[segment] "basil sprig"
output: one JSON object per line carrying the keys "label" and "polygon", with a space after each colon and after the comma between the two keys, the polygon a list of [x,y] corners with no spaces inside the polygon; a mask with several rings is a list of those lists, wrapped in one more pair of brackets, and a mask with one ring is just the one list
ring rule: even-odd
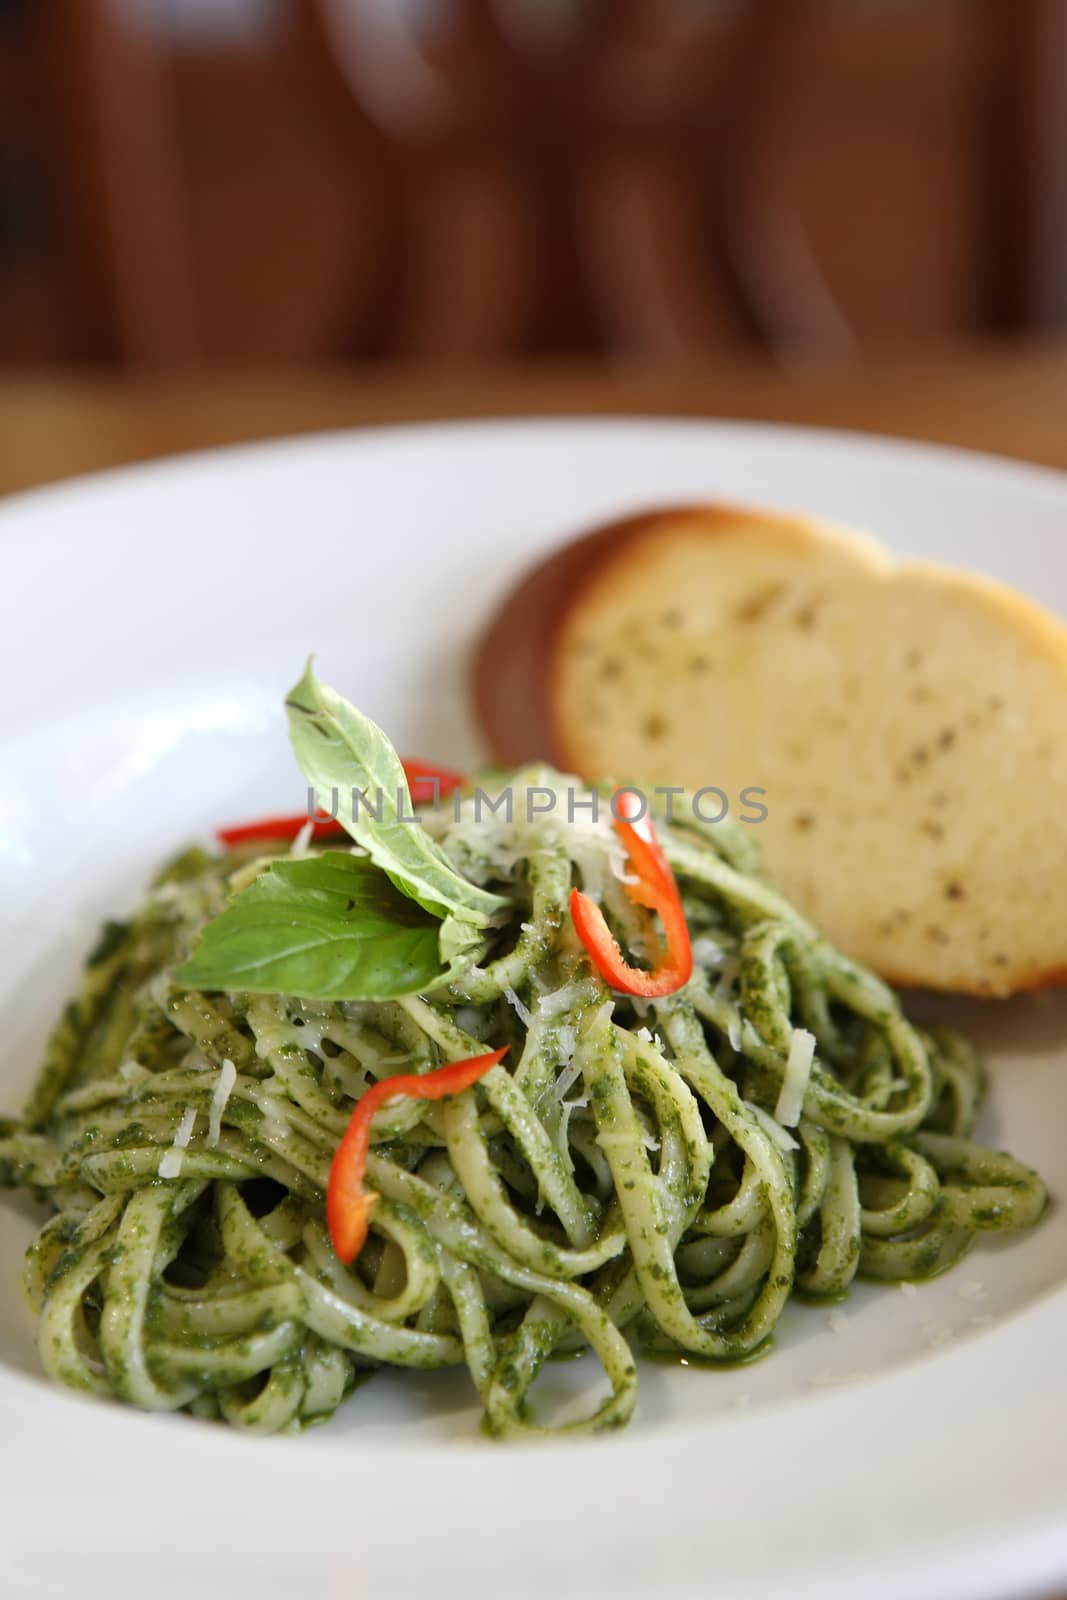
{"label": "basil sprig", "polygon": [[[336,790],[338,819],[366,854],[329,851],[318,857],[273,860],[204,928],[193,956],[173,974],[176,982],[191,988],[289,994],[316,999],[383,999],[424,991],[481,958],[487,946],[486,929],[509,902],[464,879],[419,823],[411,820],[410,796],[401,761],[382,730],[316,676],[309,666],[286,700],[291,743],[302,770],[322,809],[333,811]],[[359,793],[366,803],[353,805],[352,794]]]}
{"label": "basil sprig", "polygon": [[[440,916],[480,928],[508,902],[463,878],[423,828],[401,819],[398,799],[407,801],[410,818],[410,796],[401,760],[383,731],[335,691],[316,678],[309,663],[303,677],[286,698],[290,740],[299,765],[323,810],[332,813],[336,792],[338,821],[378,866],[385,870],[400,890]],[[362,794],[367,805],[352,804],[354,793]]]}
{"label": "basil sprig", "polygon": [[390,998],[419,991],[439,980],[447,970],[439,952],[440,921],[394,887],[385,874],[366,858],[332,850],[316,857],[275,860],[255,877],[204,930],[193,957],[175,972],[176,981],[191,988],[277,993],[317,999]]}

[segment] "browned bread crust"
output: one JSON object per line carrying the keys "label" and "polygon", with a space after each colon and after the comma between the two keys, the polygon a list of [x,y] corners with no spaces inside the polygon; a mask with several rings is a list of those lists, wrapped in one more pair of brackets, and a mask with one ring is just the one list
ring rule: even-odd
{"label": "browned bread crust", "polygon": [[921,563],[897,563],[872,539],[798,517],[718,505],[668,508],[609,525],[573,542],[541,564],[508,597],[483,637],[474,671],[477,711],[495,758],[509,765],[540,756],[590,777],[623,770],[659,783],[767,787],[770,818],[756,831],[769,873],[834,941],[896,982],[982,994],[1003,994],[1067,982],[1067,629],[1030,600],[984,578]]}

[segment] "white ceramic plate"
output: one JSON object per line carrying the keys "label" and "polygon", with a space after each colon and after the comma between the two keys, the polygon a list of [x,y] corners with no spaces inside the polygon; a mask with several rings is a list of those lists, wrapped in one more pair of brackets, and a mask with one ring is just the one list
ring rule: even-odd
{"label": "white ceramic plate", "polygon": [[[624,1435],[581,1444],[502,1449],[479,1438],[472,1394],[459,1374],[379,1376],[327,1426],[297,1439],[257,1441],[204,1425],[78,1401],[38,1376],[31,1315],[16,1289],[21,1252],[39,1218],[29,1202],[0,1197],[0,1570],[14,1563],[2,1592],[101,1597],[453,1594],[654,1596],[1017,1596],[1067,1576],[1067,1209],[1061,1204],[1032,1236],[979,1248],[960,1270],[911,1294],[860,1286],[836,1332],[823,1309],[791,1308],[771,1359],[734,1373],[645,1367],[638,1418]],[[569,421],[432,428],[325,437],[151,466],[20,498],[0,508],[4,670],[0,688],[0,1006],[4,1018],[1,1099],[15,1105],[101,914],[131,903],[155,861],[220,821],[304,804],[279,708],[307,653],[407,749],[461,765],[478,752],[465,692],[465,663],[476,630],[505,586],[534,557],[592,521],[658,503],[708,495],[800,509],[871,529],[900,551],[974,566],[1017,585],[1067,617],[1067,479],[987,459],[842,435],[691,423]],[[988,1135],[1039,1167],[1059,1197],[1067,1193],[1067,1003],[1050,999],[958,1008],[994,1056]]]}

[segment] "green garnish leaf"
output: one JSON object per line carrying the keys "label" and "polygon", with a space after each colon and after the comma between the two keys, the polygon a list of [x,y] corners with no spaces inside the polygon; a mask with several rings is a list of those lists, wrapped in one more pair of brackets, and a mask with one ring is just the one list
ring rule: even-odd
{"label": "green garnish leaf", "polygon": [[[296,758],[322,809],[332,814],[336,790],[338,819],[349,834],[388,875],[399,890],[439,917],[482,928],[509,902],[477,886],[457,872],[438,845],[418,823],[401,820],[397,795],[411,817],[409,792],[401,761],[383,731],[329,686],[316,679],[309,660],[304,676],[288,695],[286,704],[291,742]],[[352,806],[353,792],[361,794],[368,804]],[[463,942],[450,932],[445,938],[445,946]]]}
{"label": "green garnish leaf", "polygon": [[279,993],[324,1000],[387,999],[423,991],[448,975],[448,963],[441,958],[441,920],[395,888],[387,875],[369,859],[331,850],[315,857],[274,860],[205,927],[192,957],[174,972],[174,982],[193,989]]}
{"label": "green garnish leaf", "polygon": [[[315,678],[310,665],[286,701],[293,751],[323,810],[336,810],[340,822],[366,854],[331,851],[317,856],[273,860],[204,930],[192,957],[173,974],[177,982],[193,989],[279,993],[324,1000],[383,999],[425,991],[484,957],[489,942],[483,930],[509,903],[462,877],[413,814],[402,763],[383,732],[341,696]],[[353,793],[363,795],[365,804],[353,806]]]}

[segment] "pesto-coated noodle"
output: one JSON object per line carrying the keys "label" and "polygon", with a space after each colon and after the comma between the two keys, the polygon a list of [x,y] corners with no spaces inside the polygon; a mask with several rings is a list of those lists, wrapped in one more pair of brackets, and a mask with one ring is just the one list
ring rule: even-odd
{"label": "pesto-coated noodle", "polygon": [[[55,1210],[26,1256],[25,1283],[40,1316],[40,1357],[51,1376],[77,1389],[274,1433],[327,1417],[362,1376],[381,1366],[467,1366],[494,1435],[539,1431],[530,1392],[547,1357],[591,1347],[608,1381],[575,1430],[625,1424],[637,1398],[634,1348],[734,1363],[766,1347],[790,1293],[838,1297],[858,1274],[893,1281],[937,1272],[958,1260],[983,1228],[1018,1229],[1038,1221],[1047,1200],[1041,1179],[1014,1159],[971,1142],[984,1084],[970,1047],[954,1034],[911,1027],[887,986],[831,948],[755,871],[741,830],[659,819],[659,837],[679,883],[697,962],[691,983],[670,998],[646,1003],[609,993],[591,966],[568,918],[573,883],[597,896],[622,946],[642,959],[642,916],[623,892],[621,854],[607,817],[566,823],[558,812],[523,820],[523,783],[561,784],[543,769],[516,777],[514,818],[475,816],[472,802],[424,818],[455,868],[511,902],[484,963],[422,998],[324,1003],[281,996],[181,991],[167,980],[238,874],[254,872],[255,845],[217,859],[192,850],[164,873],[132,921],[107,928],[77,996],[55,1029],[22,1119],[0,1128],[0,1178],[39,1193]],[[361,1093],[383,1076],[429,1070],[509,1042],[511,1051],[475,1088],[437,1103],[398,1098],[376,1119],[367,1179],[378,1195],[368,1243],[352,1269],[337,1260],[324,1224],[323,1197],[333,1153]],[[793,1099],[800,1118],[785,1128],[774,1113]]]}

